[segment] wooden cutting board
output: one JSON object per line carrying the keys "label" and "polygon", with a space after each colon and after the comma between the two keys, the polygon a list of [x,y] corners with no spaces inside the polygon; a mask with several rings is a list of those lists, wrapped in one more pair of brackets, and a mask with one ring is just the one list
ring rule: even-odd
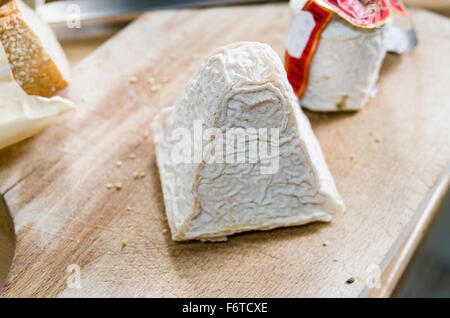
{"label": "wooden cutting board", "polygon": [[[233,42],[249,40],[269,43],[281,56],[287,29],[288,7],[284,4],[198,10],[164,11],[145,14],[79,64],[74,70],[74,82],[63,94],[77,103],[79,111],[73,118],[30,139],[0,152],[0,189],[9,205],[15,226],[16,254],[1,296],[258,296],[363,296],[368,294],[387,295],[410,252],[449,181],[450,138],[449,75],[450,62],[445,53],[450,51],[450,20],[425,11],[411,10],[421,43],[411,55],[388,55],[382,69],[378,95],[361,112],[345,114],[307,114],[320,141],[328,164],[347,207],[346,211],[335,216],[331,224],[317,224],[263,232],[253,232],[232,236],[227,243],[172,242],[168,228],[149,124],[159,110],[175,101],[204,58],[216,47]],[[371,289],[366,282],[378,272],[384,272],[380,288]],[[107,184],[122,183],[121,190],[107,189]],[[145,177],[134,180],[133,172],[145,172]],[[148,78],[154,78],[160,88],[150,85]],[[351,277],[356,278],[353,284],[345,283]]]}

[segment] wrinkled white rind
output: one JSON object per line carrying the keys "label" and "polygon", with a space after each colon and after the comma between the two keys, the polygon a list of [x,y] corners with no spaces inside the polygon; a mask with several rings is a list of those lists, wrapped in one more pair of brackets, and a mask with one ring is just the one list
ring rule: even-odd
{"label": "wrinkled white rind", "polygon": [[[352,25],[334,13],[332,20],[323,32],[311,64],[308,86],[300,102],[301,106],[316,111],[354,111],[362,108],[375,93],[380,69],[386,53],[386,40],[390,23],[380,28],[368,29],[360,28]],[[291,21],[304,6],[307,0],[290,0]]]}
{"label": "wrinkled white rind", "polygon": [[[251,230],[265,230],[286,226],[298,225],[316,221],[330,221],[330,213],[343,209],[343,204],[325,162],[320,146],[311,129],[309,122],[302,112],[286,76],[284,68],[278,56],[267,44],[253,43],[233,43],[215,51],[188,85],[181,97],[173,107],[163,110],[155,122],[154,129],[157,159],[163,190],[167,216],[174,240],[220,238],[234,233]],[[279,171],[274,174],[260,174],[260,163],[221,164],[173,164],[170,159],[170,151],[176,142],[171,140],[171,133],[175,128],[184,127],[192,132],[194,120],[203,120],[204,128],[215,127],[224,130],[231,127],[254,128],[280,128],[280,152]],[[205,146],[210,141],[202,141]]]}
{"label": "wrinkled white rind", "polygon": [[[28,138],[36,134],[48,126],[58,123],[65,119],[76,110],[73,103],[66,99],[59,97],[46,98],[37,96],[29,96],[23,90],[14,80],[10,71],[5,74],[0,74],[0,150],[8,146]],[[8,64],[3,48],[0,43],[0,66],[5,72],[5,68]]]}

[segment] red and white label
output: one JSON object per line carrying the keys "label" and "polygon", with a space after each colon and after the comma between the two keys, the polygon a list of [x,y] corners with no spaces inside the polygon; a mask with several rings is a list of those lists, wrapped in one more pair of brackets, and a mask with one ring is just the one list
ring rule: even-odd
{"label": "red and white label", "polygon": [[300,11],[297,15],[294,20],[291,28],[288,35],[286,43],[286,48],[289,55],[295,58],[300,58],[307,44],[316,25],[314,18],[311,12],[305,11]]}
{"label": "red and white label", "polygon": [[319,5],[313,0],[309,0],[305,5],[300,13],[295,18],[286,43],[285,62],[285,66],[288,79],[298,97],[301,98],[305,91],[308,83],[309,75],[309,71],[312,59],[316,51],[320,37],[323,31],[330,22],[333,15],[332,11]]}

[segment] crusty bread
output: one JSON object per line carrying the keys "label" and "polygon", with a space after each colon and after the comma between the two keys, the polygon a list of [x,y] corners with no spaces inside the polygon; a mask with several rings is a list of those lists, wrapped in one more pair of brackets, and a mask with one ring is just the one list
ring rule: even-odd
{"label": "crusty bread", "polygon": [[0,39],[4,49],[8,57],[12,72],[16,81],[24,90],[27,94],[48,97],[52,96],[58,91],[62,89],[68,85],[70,81],[70,67],[62,49],[50,27],[43,21],[29,8],[24,3],[19,0],[0,0]]}

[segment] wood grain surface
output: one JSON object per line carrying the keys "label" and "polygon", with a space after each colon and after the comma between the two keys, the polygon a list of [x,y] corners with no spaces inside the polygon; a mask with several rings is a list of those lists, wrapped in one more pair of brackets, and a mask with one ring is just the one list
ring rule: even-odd
{"label": "wood grain surface", "polygon": [[[422,207],[443,189],[435,185],[448,166],[450,157],[449,61],[443,53],[450,51],[450,20],[425,11],[411,10],[421,43],[413,53],[405,56],[389,55],[383,65],[378,95],[361,112],[346,114],[308,114],[347,208],[329,224],[317,224],[265,232],[253,232],[232,236],[227,243],[174,242],[170,240],[149,124],[159,110],[175,101],[204,58],[218,46],[237,41],[251,40],[269,43],[281,56],[286,35],[288,8],[285,4],[199,10],[164,11],[145,14],[75,67],[73,84],[63,93],[77,103],[79,111],[73,118],[30,139],[0,152],[0,188],[11,210],[17,238],[16,254],[1,296],[235,296],[288,296],[359,296],[368,294],[368,280],[387,267],[424,211]],[[67,271],[73,263],[80,268],[80,289],[66,283],[77,273]],[[145,172],[145,177],[134,180],[133,172]],[[392,283],[383,278],[380,288]],[[154,78],[159,87],[150,84],[148,78]],[[351,277],[356,278],[353,284],[345,283]],[[118,183],[122,184],[120,190],[113,187]]]}

